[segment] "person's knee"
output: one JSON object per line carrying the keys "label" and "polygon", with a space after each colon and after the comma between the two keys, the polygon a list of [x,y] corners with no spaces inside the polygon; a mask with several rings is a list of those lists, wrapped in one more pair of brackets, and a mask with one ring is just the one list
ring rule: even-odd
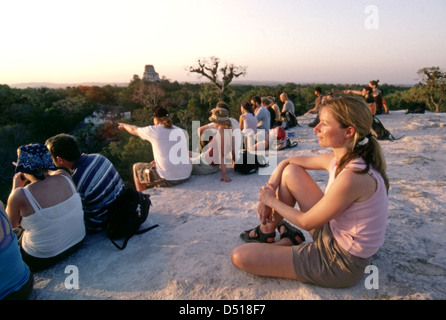
{"label": "person's knee", "polygon": [[238,268],[244,270],[246,269],[248,260],[248,252],[246,249],[246,245],[242,245],[234,249],[233,250],[231,254],[231,263]]}
{"label": "person's knee", "polygon": [[287,181],[289,181],[291,178],[292,181],[296,181],[301,174],[305,173],[305,169],[298,165],[292,164],[290,164],[286,166],[282,173],[282,180]]}
{"label": "person's knee", "polygon": [[250,244],[245,244],[234,249],[233,250],[231,254],[231,261],[233,265],[242,270],[250,270],[255,266],[256,262],[256,252],[255,245],[257,244],[252,243]]}
{"label": "person's knee", "polygon": [[239,268],[240,262],[242,260],[242,256],[240,251],[240,247],[234,248],[231,254],[231,263],[238,268]]}
{"label": "person's knee", "polygon": [[137,172],[138,163],[134,163],[136,164],[133,164],[132,169],[134,175],[136,176]]}

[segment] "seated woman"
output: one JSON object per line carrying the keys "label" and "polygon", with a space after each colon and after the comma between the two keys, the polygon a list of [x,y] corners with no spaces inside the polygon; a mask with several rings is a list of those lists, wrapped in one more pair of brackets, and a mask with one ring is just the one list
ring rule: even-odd
{"label": "seated woman", "polygon": [[23,259],[29,267],[32,272],[43,270],[52,266],[73,253],[80,247],[85,236],[84,214],[81,199],[69,174],[63,170],[58,170],[50,173],[49,170],[55,170],[52,159],[46,146],[42,144],[33,144],[20,147],[16,170],[13,179],[13,189],[8,199],[6,211],[13,228],[18,236]]}
{"label": "seated woman", "polygon": [[280,109],[275,101],[275,98],[271,96],[266,97],[271,101],[271,107],[274,111],[275,115],[274,120],[276,124],[281,121]]}
{"label": "seated woman", "polygon": [[373,91],[371,87],[369,86],[365,86],[362,91],[348,90],[344,91],[344,93],[348,94],[350,93],[363,96],[366,101],[366,102],[368,105],[370,111],[374,116],[376,113],[376,106],[375,99],[372,94],[373,94]]}
{"label": "seated woman", "polygon": [[4,211],[3,203],[0,200],[0,285],[0,300],[24,300],[28,298],[33,288],[33,277],[28,267],[24,262],[22,258],[15,233],[14,233],[10,222]]}
{"label": "seated woman", "polygon": [[218,172],[220,167],[221,175],[220,181],[229,182],[233,180],[227,176],[227,170],[226,163],[232,163],[233,139],[232,123],[229,118],[229,114],[227,110],[223,108],[216,108],[212,110],[212,114],[209,119],[214,125],[217,131],[211,140],[203,149],[201,153],[198,157],[191,157],[192,165],[193,165],[192,174],[197,175],[201,175],[210,174]]}
{"label": "seated woman", "polygon": [[[166,109],[162,108],[157,108],[153,114],[154,126],[138,127],[130,124],[118,123],[118,130],[125,130],[131,134],[139,137],[150,142],[152,146],[154,160],[150,163],[141,162],[134,164],[133,169],[134,182],[137,191],[142,191],[147,188],[160,187],[171,187],[182,183],[188,180],[191,174],[192,168],[189,158],[187,143],[187,138],[182,129],[172,124],[172,121]],[[184,155],[173,153],[172,150],[178,151]]]}
{"label": "seated woman", "polygon": [[[243,140],[242,133],[239,122],[231,116],[230,112],[230,108],[228,104],[224,102],[218,102],[215,108],[217,109],[222,108],[227,110],[229,119],[231,123],[232,137],[232,158],[234,162],[239,158],[240,151],[243,147]],[[203,148],[211,141],[213,136],[217,131],[215,123],[211,122],[207,124],[202,126],[198,130],[198,136],[200,143],[201,151],[203,151]],[[214,110],[210,110],[210,114],[212,114]]]}
{"label": "seated woman", "polygon": [[376,115],[384,114],[388,114],[389,113],[389,109],[382,92],[379,88],[379,80],[373,80],[369,82],[369,86],[371,87],[372,91],[372,95],[375,101],[376,109]]}
{"label": "seated woman", "polygon": [[[388,208],[387,192],[389,188],[384,157],[379,143],[370,133],[372,121],[372,116],[365,102],[353,97],[346,97],[326,101],[320,108],[320,122],[314,129],[321,146],[333,149],[331,153],[318,156],[289,158],[279,164],[264,187],[260,189],[258,211],[262,223],[259,227],[242,233],[241,238],[247,242],[265,242],[263,243],[249,243],[234,249],[231,256],[232,262],[238,268],[257,275],[295,279],[299,281],[325,287],[345,287],[355,285],[364,275],[364,271],[369,263],[369,258],[376,253],[384,241]],[[306,170],[328,170],[329,180],[324,194]],[[290,223],[310,233],[314,242],[302,244],[305,240],[301,231],[293,227]],[[280,241],[274,244],[276,227],[280,234]]]}
{"label": "seated woman", "polygon": [[253,111],[252,106],[249,102],[243,102],[240,107],[241,113],[239,120],[240,129],[242,133],[243,137],[243,144],[244,148],[250,151],[255,150],[255,138],[257,131],[257,118]]}

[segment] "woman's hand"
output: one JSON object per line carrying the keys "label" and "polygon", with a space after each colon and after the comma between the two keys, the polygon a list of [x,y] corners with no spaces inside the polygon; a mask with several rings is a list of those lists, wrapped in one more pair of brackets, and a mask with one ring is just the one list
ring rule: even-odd
{"label": "woman's hand", "polygon": [[270,206],[270,202],[271,200],[276,198],[275,190],[271,184],[268,183],[260,189],[258,200],[267,206]]}
{"label": "woman's hand", "polygon": [[232,179],[225,175],[222,175],[220,179],[220,181],[229,182],[233,181],[232,180]]}
{"label": "woman's hand", "polygon": [[259,194],[258,199],[260,202],[257,207],[258,212],[260,220],[261,220],[263,225],[273,220],[271,205],[271,201],[275,199],[276,197],[275,190],[271,184],[267,183],[266,185],[261,188]]}
{"label": "woman's hand", "polygon": [[23,174],[23,173],[18,172],[20,173],[16,173],[13,177],[13,181],[12,188],[14,191],[14,189],[24,187],[28,181]]}
{"label": "woman's hand", "polygon": [[264,225],[272,221],[273,221],[272,209],[261,202],[259,202],[257,206],[257,210],[261,223]]}

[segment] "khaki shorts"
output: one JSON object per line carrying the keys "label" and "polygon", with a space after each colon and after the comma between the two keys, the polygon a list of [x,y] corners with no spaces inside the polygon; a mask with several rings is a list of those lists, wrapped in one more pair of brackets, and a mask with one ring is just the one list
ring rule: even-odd
{"label": "khaki shorts", "polygon": [[147,163],[140,162],[134,164],[134,172],[138,180],[142,184],[146,184],[147,188],[160,187],[171,187],[183,183],[189,179],[175,180],[167,180],[161,177],[157,171],[155,162]]}
{"label": "khaki shorts", "polygon": [[370,264],[369,260],[352,255],[340,246],[333,236],[329,224],[327,224],[314,231],[313,237],[314,242],[297,246],[293,246],[293,253],[294,267],[298,280],[302,282],[330,288],[340,288],[353,286],[361,280],[364,275],[365,268]]}
{"label": "khaki shorts", "polygon": [[211,174],[215,173],[219,171],[219,166],[214,166],[200,162],[202,163],[192,165],[192,175],[204,175]]}

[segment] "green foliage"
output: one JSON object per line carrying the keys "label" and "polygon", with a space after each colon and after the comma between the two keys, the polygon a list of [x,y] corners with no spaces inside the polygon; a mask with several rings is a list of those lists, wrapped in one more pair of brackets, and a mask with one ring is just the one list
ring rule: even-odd
{"label": "green foliage", "polygon": [[430,67],[426,68],[422,68],[417,72],[420,78],[420,84],[422,87],[422,94],[431,110],[437,112],[442,112],[446,111],[446,72],[444,72],[438,67]]}
{"label": "green foliage", "polygon": [[130,138],[117,141],[112,141],[109,145],[102,149],[101,153],[109,159],[113,163],[128,187],[133,187],[133,183],[132,168],[134,163],[139,162],[149,162],[153,161],[152,147],[150,143],[136,137],[130,137]]}

